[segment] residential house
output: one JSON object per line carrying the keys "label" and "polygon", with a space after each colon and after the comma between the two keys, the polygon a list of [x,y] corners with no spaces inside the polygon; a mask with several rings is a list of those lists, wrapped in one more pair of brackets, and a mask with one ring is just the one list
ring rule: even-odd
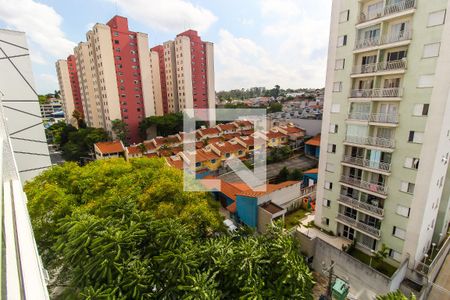
{"label": "residential house", "polygon": [[107,142],[99,142],[94,144],[94,150],[96,159],[103,159],[117,157],[125,157],[125,148],[123,144],[120,140],[115,140],[117,141]]}
{"label": "residential house", "polygon": [[308,157],[313,158],[318,160],[320,155],[320,139],[321,135],[319,134],[318,134],[306,142],[305,143],[305,155]]}

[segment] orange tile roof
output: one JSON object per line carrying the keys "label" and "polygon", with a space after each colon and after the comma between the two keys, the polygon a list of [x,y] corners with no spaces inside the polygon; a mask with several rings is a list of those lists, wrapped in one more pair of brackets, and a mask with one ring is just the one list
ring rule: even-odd
{"label": "orange tile roof", "polygon": [[99,142],[95,144],[95,145],[102,154],[107,154],[123,152],[125,151],[124,147],[121,141],[117,140],[116,141],[108,142]]}
{"label": "orange tile roof", "polygon": [[148,153],[144,155],[149,158],[157,157],[159,156],[155,153]]}
{"label": "orange tile roof", "polygon": [[208,144],[212,144],[214,143],[221,142],[222,140],[222,138],[220,137],[212,137],[214,138],[209,138],[208,140]]}
{"label": "orange tile roof", "polygon": [[245,147],[237,143],[235,144],[233,144],[227,141],[222,143],[223,142],[214,143],[213,146],[217,148],[220,151],[226,153],[230,153],[245,149]]}
{"label": "orange tile roof", "polygon": [[314,168],[309,170],[308,170],[303,173],[305,174],[317,174],[318,172],[318,168]]}
{"label": "orange tile roof", "polygon": [[237,194],[239,195],[251,197],[259,197],[287,187],[296,184],[300,183],[300,181],[286,181],[279,184],[267,184],[266,187],[266,191],[254,191],[252,190],[244,191]]}
{"label": "orange tile roof", "polygon": [[286,135],[280,132],[269,131],[269,132],[265,134],[269,139],[275,138],[279,138],[286,137]]}
{"label": "orange tile roof", "polygon": [[183,169],[183,160],[180,159],[174,160],[170,157],[167,157],[166,160],[167,161],[170,166],[171,164],[171,166],[181,170]]}
{"label": "orange tile roof", "polygon": [[[196,151],[196,157],[195,155],[196,162],[200,162],[209,161],[213,159],[218,159],[219,157],[218,155],[211,151],[206,151],[202,149]],[[188,157],[191,159],[192,158],[193,160],[193,157],[192,156]]]}
{"label": "orange tile roof", "polygon": [[134,145],[136,146],[131,146],[127,147],[128,154],[134,155],[137,154],[141,153],[141,151],[138,145]]}
{"label": "orange tile roof", "polygon": [[253,128],[253,125],[251,121],[245,120],[236,120],[235,122],[239,127],[243,126],[241,127],[247,127],[252,126]]}
{"label": "orange tile roof", "polygon": [[236,204],[236,202],[234,202],[225,208],[227,209],[227,210],[232,213],[236,213],[237,209]]}
{"label": "orange tile roof", "polygon": [[304,144],[308,145],[315,146],[320,146],[321,136],[319,133],[318,135],[317,135],[310,139]]}
{"label": "orange tile roof", "polygon": [[144,145],[146,146],[147,150],[155,150],[156,148],[155,144],[151,141],[144,141]]}
{"label": "orange tile roof", "polygon": [[205,135],[211,135],[218,134],[220,133],[219,129],[218,129],[214,127],[210,128],[200,129],[199,131],[200,135],[204,136]]}
{"label": "orange tile roof", "polygon": [[300,133],[304,131],[304,130],[294,126],[287,126],[289,127],[285,128],[286,131],[291,134],[296,133]]}
{"label": "orange tile roof", "polygon": [[157,146],[161,146],[165,144],[176,144],[181,142],[181,140],[177,136],[171,135],[173,136],[163,137],[158,137],[154,138],[154,140]]}
{"label": "orange tile roof", "polygon": [[218,127],[220,130],[225,131],[236,130],[238,128],[235,124],[231,123],[228,123],[224,124],[219,124],[215,127]]}
{"label": "orange tile roof", "polygon": [[254,133],[254,131],[252,130],[244,130],[240,131],[240,134],[246,136],[248,136]]}
{"label": "orange tile roof", "polygon": [[232,133],[228,134],[223,134],[222,136],[224,140],[229,140],[235,138],[233,137],[237,137],[241,135],[240,133]]}

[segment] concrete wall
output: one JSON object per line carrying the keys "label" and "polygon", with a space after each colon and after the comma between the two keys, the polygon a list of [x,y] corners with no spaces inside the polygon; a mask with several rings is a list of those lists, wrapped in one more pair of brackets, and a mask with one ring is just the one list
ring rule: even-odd
{"label": "concrete wall", "polygon": [[271,222],[271,214],[264,209],[260,207],[258,207],[258,225],[257,227],[259,232],[264,233],[267,231],[267,227]]}
{"label": "concrete wall", "polygon": [[[31,65],[25,33],[21,32],[6,30],[0,30],[0,96],[6,121],[7,132],[10,136],[13,150],[15,156],[20,177],[22,182],[29,180],[51,166],[50,158],[39,105]],[[6,55],[9,59],[5,59]]]}

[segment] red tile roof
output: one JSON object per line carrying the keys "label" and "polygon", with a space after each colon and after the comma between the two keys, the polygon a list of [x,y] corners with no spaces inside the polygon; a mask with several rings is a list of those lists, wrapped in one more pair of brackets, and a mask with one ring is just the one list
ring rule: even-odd
{"label": "red tile roof", "polygon": [[236,204],[236,202],[234,202],[225,208],[227,209],[227,210],[232,213],[236,213],[237,209]]}
{"label": "red tile roof", "polygon": [[287,134],[299,133],[304,132],[304,130],[294,126],[289,126],[286,128],[284,129],[289,133]]}
{"label": "red tile roof", "polygon": [[141,153],[141,151],[138,145],[134,145],[136,146],[131,146],[127,147],[128,154],[134,155],[137,154]]}
{"label": "red tile roof", "polygon": [[286,137],[286,135],[280,132],[269,131],[269,132],[265,134],[269,139],[275,138],[279,138]]}
{"label": "red tile roof", "polygon": [[224,131],[228,131],[237,130],[238,127],[235,124],[231,123],[227,123],[225,124],[219,124],[215,127],[217,127],[221,130]]}
{"label": "red tile roof", "polygon": [[250,190],[238,193],[238,195],[246,196],[251,197],[259,197],[287,187],[296,184],[300,183],[300,181],[288,181],[278,184],[267,184],[266,187],[266,191],[254,191],[250,189]]}
{"label": "red tile roof", "polygon": [[231,153],[236,152],[240,150],[244,150],[245,148],[245,147],[237,143],[235,144],[233,144],[228,141],[226,142],[220,142],[212,144],[215,147],[222,153]]}
{"label": "red tile roof", "polygon": [[181,159],[175,159],[175,160],[170,157],[167,157],[166,160],[170,166],[174,167],[181,170],[183,169],[183,160]]}
{"label": "red tile roof", "polygon": [[321,136],[321,134],[319,134],[310,139],[304,144],[308,145],[315,146],[320,146]]}
{"label": "red tile roof", "polygon": [[214,127],[210,128],[200,129],[199,132],[201,136],[210,135],[215,135],[220,133],[219,129],[218,129]]}
{"label": "red tile roof", "polygon": [[[206,151],[202,149],[196,151],[196,157],[195,155],[196,162],[200,162],[209,161],[215,159],[219,159],[219,156],[213,152],[211,151]],[[189,159],[193,159],[193,155],[189,156]]]}
{"label": "red tile roof", "polygon": [[99,151],[103,154],[108,154],[124,152],[126,150],[125,149],[121,141],[117,140],[116,141],[110,142],[99,142],[95,144],[95,145]]}
{"label": "red tile roof", "polygon": [[308,170],[303,173],[305,174],[317,174],[318,172],[318,168],[314,168],[309,170]]}
{"label": "red tile roof", "polygon": [[253,127],[253,125],[251,121],[245,120],[236,120],[235,122],[239,127],[243,126],[241,127],[251,127],[249,126]]}

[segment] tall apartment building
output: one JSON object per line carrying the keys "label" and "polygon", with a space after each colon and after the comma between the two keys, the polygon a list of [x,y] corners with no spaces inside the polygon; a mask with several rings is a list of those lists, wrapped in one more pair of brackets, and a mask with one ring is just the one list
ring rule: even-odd
{"label": "tall apartment building", "polygon": [[[79,44],[74,50],[81,97],[86,105],[85,109],[86,121],[89,126],[101,127],[112,134],[112,121],[118,119],[123,121],[128,125],[130,142],[139,142],[139,124],[145,117],[155,115],[155,107],[152,83],[152,77],[147,34],[129,31],[127,18],[115,16],[106,24],[96,24],[86,35],[87,41]],[[60,86],[63,91],[67,83],[60,66],[64,65],[64,61],[58,61],[57,65],[58,73],[62,74],[60,78]],[[67,108],[70,104],[70,97],[66,98]]]}
{"label": "tall apartment building", "polygon": [[155,109],[156,115],[160,116],[169,113],[168,100],[166,81],[165,60],[164,53],[164,49],[162,45],[154,46],[150,51],[150,56],[152,73],[153,87],[154,85]]}
{"label": "tall apartment building", "polygon": [[[166,77],[167,100],[168,112],[179,112],[186,108],[197,108],[202,109],[211,108],[215,108],[215,90],[214,67],[214,60],[213,43],[202,41],[197,32],[193,30],[188,30],[178,34],[174,41],[168,41],[163,44],[164,58],[164,66]],[[215,123],[215,114],[211,113],[209,117],[210,123]]]}
{"label": "tall apartment building", "polygon": [[337,0],[333,3],[322,131],[319,180],[317,213],[315,219],[316,225],[348,239],[356,241],[359,248],[368,252],[380,249],[383,243],[389,248],[389,261],[395,264],[409,257],[410,267],[421,260],[439,236],[445,235],[449,226],[436,218],[448,220],[449,188],[442,190],[450,181],[447,173],[450,148],[450,71],[450,21],[447,13],[450,7],[450,0],[375,0],[371,1]]}

